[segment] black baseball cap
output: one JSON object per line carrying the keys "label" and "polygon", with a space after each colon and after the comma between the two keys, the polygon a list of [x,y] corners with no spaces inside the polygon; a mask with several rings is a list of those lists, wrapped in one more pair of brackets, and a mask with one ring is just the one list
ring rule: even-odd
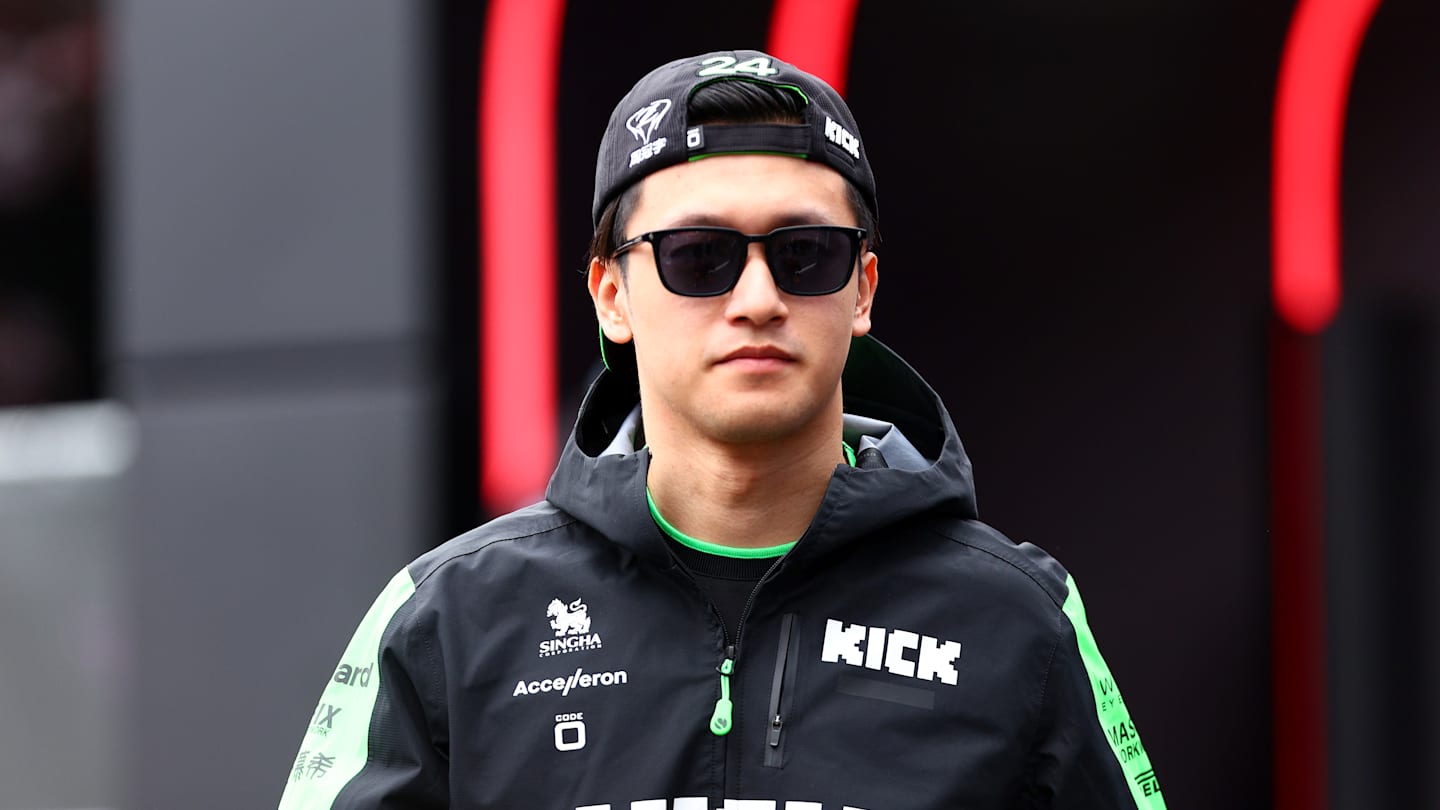
{"label": "black baseball cap", "polygon": [[[842,174],[859,189],[873,215],[877,213],[874,178],[856,122],[841,96],[820,78],[762,52],[751,50],[713,52],[668,62],[640,79],[612,112],[598,152],[592,220],[597,226],[606,205],[634,183],[661,169],[708,155],[739,152],[761,152],[783,154],[824,163]],[[688,101],[697,90],[714,82],[735,80],[780,86],[798,92],[805,100],[805,124],[715,124],[691,127],[687,120]]]}
{"label": "black baseball cap", "polygon": [[[873,218],[878,214],[874,177],[857,124],[842,97],[822,79],[758,50],[718,51],[672,61],[653,70],[638,81],[613,110],[599,148],[591,219],[597,227],[607,205],[644,177],[668,167],[707,156],[730,153],[763,153],[788,155],[825,164],[843,175],[860,193]],[[804,100],[804,124],[718,124],[692,125],[687,121],[689,100],[698,89],[719,81],[743,81],[786,88],[799,94]],[[633,347],[610,342],[601,332],[602,358],[611,372],[635,377]]]}

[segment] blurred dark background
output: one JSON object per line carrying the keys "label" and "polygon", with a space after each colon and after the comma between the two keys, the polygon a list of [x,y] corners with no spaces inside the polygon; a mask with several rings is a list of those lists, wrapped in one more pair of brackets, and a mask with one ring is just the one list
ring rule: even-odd
{"label": "blurred dark background", "polygon": [[[273,806],[318,693],[364,609],[392,573],[416,554],[490,517],[480,492],[478,305],[477,92],[488,5],[456,0],[216,4],[0,1],[0,646],[23,654],[0,657],[0,808]],[[1080,582],[1100,644],[1126,695],[1171,807],[1272,807],[1274,745],[1270,550],[1270,179],[1275,81],[1294,5],[1288,2],[891,2],[860,2],[846,88],[878,177],[883,241],[875,332],[923,373],[947,401],[975,466],[982,518],[1057,555]],[[1440,7],[1427,0],[1383,0],[1360,51],[1349,102],[1343,168],[1343,309],[1314,345],[1320,359],[1326,572],[1328,769],[1315,775],[1333,808],[1436,807],[1423,770],[1440,756],[1436,610],[1425,587],[1439,574],[1440,504],[1440,150]],[[570,4],[564,18],[558,92],[558,266],[491,270],[559,274],[560,433],[595,369],[594,319],[578,271],[588,240],[594,150],[613,103],[651,66],[718,47],[765,47],[773,3],[748,0],[690,10],[653,1]]]}

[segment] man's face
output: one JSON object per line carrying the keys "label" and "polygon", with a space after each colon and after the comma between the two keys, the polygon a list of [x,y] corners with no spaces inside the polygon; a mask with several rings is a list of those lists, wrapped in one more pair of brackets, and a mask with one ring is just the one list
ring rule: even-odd
{"label": "man's face", "polygon": [[[645,242],[628,252],[628,277],[622,280],[617,261],[591,263],[590,288],[603,329],[613,342],[633,340],[647,427],[663,422],[673,430],[731,444],[772,442],[831,424],[822,419],[840,410],[840,379],[852,337],[867,334],[877,277],[876,256],[863,251],[859,269],[840,292],[821,296],[796,296],[778,290],[770,273],[761,242],[751,243],[740,279],[731,292],[708,298],[683,297],[665,290],[658,276],[652,246]],[[727,154],[667,168],[641,181],[639,200],[624,235],[626,239],[654,230],[691,226],[721,226],[755,234],[786,226],[810,224],[856,226],[842,176],[827,167],[792,157]]]}

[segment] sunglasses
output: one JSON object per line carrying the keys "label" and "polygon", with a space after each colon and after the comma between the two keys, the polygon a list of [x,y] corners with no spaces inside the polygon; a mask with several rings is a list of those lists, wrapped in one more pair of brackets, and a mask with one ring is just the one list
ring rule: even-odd
{"label": "sunglasses", "polygon": [[765,234],[745,234],[737,230],[718,227],[693,227],[659,230],[641,234],[619,245],[612,256],[618,256],[645,241],[653,246],[654,260],[663,286],[673,294],[690,297],[707,297],[725,294],[736,286],[745,266],[749,243],[761,242],[773,280],[780,290],[793,295],[816,296],[836,293],[847,284],[856,265],[865,230],[859,228],[824,225],[802,225],[779,228]]}

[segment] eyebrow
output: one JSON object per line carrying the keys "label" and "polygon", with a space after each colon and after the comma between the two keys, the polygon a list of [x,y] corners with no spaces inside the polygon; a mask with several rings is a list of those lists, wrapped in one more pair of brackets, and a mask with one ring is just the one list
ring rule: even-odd
{"label": "eyebrow", "polygon": [[[839,224],[826,214],[814,209],[799,209],[783,212],[768,220],[768,229],[800,225],[832,225]],[[736,228],[732,220],[706,212],[694,212],[680,215],[665,226],[669,228],[677,228],[702,226]]]}

